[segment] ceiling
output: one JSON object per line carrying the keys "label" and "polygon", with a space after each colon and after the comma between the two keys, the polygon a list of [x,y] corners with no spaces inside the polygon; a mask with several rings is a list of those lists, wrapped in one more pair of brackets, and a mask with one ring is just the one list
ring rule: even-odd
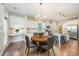
{"label": "ceiling", "polygon": [[26,15],[25,14],[36,17],[36,16],[40,14],[40,15],[45,17],[45,19],[54,20],[59,21],[65,19],[65,20],[70,19],[72,20],[74,18],[78,18],[79,16],[79,4],[77,3],[45,3],[41,5],[39,4],[41,3],[4,3],[5,6],[10,13],[14,13],[22,15]]}

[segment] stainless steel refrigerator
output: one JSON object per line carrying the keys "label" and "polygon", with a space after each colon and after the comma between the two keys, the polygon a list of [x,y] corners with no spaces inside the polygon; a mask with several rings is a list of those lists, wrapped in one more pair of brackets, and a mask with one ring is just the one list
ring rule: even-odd
{"label": "stainless steel refrigerator", "polygon": [[79,26],[75,25],[70,25],[68,26],[69,38],[71,39],[78,40],[79,36],[78,37],[79,31]]}

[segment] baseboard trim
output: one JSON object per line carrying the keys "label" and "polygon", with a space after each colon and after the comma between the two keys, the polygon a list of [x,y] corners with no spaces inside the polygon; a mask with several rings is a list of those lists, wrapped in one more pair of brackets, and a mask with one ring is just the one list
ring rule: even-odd
{"label": "baseboard trim", "polygon": [[2,55],[3,57],[5,53],[8,46],[9,46],[10,42],[8,42],[4,49],[2,53]]}

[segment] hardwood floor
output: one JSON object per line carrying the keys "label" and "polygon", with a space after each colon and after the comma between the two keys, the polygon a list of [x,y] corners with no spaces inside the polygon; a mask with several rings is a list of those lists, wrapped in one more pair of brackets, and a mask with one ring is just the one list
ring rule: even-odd
{"label": "hardwood floor", "polygon": [[10,43],[10,44],[7,48],[4,53],[5,56],[23,56],[25,53],[25,46],[24,41],[19,41],[21,42],[14,42]]}
{"label": "hardwood floor", "polygon": [[60,55],[63,56],[78,56],[79,55],[79,51],[78,53],[79,49],[78,45],[77,40],[71,40],[66,44],[62,45],[58,47],[60,50]]}
{"label": "hardwood floor", "polygon": [[[58,48],[57,49],[56,51],[56,48],[55,51],[57,56],[79,56],[79,42],[76,41],[78,40],[70,40],[69,42],[63,45],[59,46],[54,46]],[[19,41],[21,42],[14,42],[10,43],[10,44],[7,48],[4,54],[4,56],[26,56],[25,51],[25,45],[24,41]],[[30,51],[31,52],[33,52],[33,55],[35,53],[34,57],[35,56],[40,56],[35,52],[37,51],[32,51],[34,50]],[[47,56],[46,55],[46,53],[42,54],[39,55],[43,56],[41,55]],[[57,54],[57,51],[58,50],[59,54]],[[31,53],[30,55],[32,55]],[[50,51],[50,53],[51,53],[51,52]],[[44,54],[45,54],[45,55],[44,55]]]}

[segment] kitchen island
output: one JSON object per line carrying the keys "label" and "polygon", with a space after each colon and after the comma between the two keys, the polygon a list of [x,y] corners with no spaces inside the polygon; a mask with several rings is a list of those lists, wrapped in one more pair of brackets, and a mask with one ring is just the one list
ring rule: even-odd
{"label": "kitchen island", "polygon": [[60,33],[54,33],[52,34],[58,37],[58,44],[61,45],[61,36],[65,36],[67,41],[69,41],[69,34],[67,33],[62,34]]}

